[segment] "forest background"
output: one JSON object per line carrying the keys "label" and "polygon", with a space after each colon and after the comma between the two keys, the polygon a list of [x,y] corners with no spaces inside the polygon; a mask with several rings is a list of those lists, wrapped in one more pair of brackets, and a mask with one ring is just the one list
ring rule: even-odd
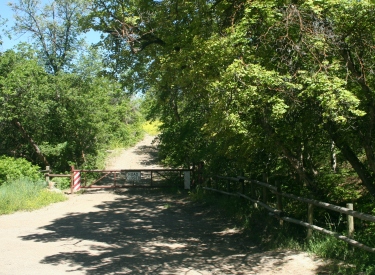
{"label": "forest background", "polygon": [[[190,167],[199,162],[204,162],[206,177],[217,174],[230,176],[243,175],[272,183],[279,182],[283,191],[341,205],[353,201],[357,210],[374,214],[375,178],[374,131],[375,121],[375,58],[375,5],[373,1],[311,0],[302,1],[240,0],[181,1],[175,0],[154,1],[150,0],[56,0],[45,3],[35,0],[19,0],[12,3],[16,23],[1,36],[29,33],[33,44],[20,44],[13,50],[0,53],[0,155],[22,158],[41,166],[50,165],[59,172],[66,171],[72,163],[78,167],[97,168],[104,151],[111,147],[129,145],[143,135],[140,126],[144,118],[160,121],[160,157],[169,166]],[[89,31],[100,33],[100,41],[94,45],[86,44],[82,36]],[[373,224],[363,224],[363,235],[373,243],[375,239]]]}

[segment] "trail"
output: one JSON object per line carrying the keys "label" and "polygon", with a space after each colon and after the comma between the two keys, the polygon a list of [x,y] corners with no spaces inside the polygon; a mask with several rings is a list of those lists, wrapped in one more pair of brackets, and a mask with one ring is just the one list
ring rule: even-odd
{"label": "trail", "polygon": [[107,171],[108,170],[133,169],[137,169],[148,168],[146,169],[162,168],[162,166],[158,164],[157,159],[157,145],[153,142],[155,138],[154,136],[146,135],[144,139],[131,148],[121,150],[120,152],[115,152],[116,155],[110,158],[106,166]]}
{"label": "trail", "polygon": [[[31,212],[21,212],[9,215],[0,216],[0,274],[8,275],[17,274],[156,274],[182,274],[186,275],[201,274],[214,274],[303,275],[324,274],[325,264],[320,260],[309,256],[305,253],[290,251],[263,251],[253,244],[248,236],[214,209],[202,204],[194,203],[187,199],[186,194],[172,195],[158,190],[136,189],[118,191],[105,191],[89,192],[82,195],[69,195],[69,200],[51,205],[42,209]],[[152,137],[148,137],[133,148],[124,151],[112,160],[108,168],[139,168],[157,165],[155,148],[151,143]]]}

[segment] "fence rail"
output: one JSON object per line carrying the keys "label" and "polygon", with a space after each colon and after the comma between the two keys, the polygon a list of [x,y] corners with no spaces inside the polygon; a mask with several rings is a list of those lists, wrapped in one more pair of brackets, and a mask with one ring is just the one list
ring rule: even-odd
{"label": "fence rail", "polygon": [[[370,247],[351,238],[354,232],[354,217],[365,221],[375,222],[375,216],[356,211],[353,210],[353,204],[347,204],[347,207],[343,207],[311,199],[301,197],[291,194],[281,192],[279,187],[266,183],[240,176],[241,177],[231,177],[215,176],[214,179],[217,186],[217,180],[222,180],[227,181],[226,188],[227,186],[227,191],[225,191],[205,186],[203,189],[231,196],[241,197],[253,202],[257,206],[261,206],[269,212],[269,214],[275,217],[281,221],[284,221],[296,224],[308,228],[307,238],[311,237],[313,230],[330,235],[351,245],[370,252],[375,252],[375,248]],[[347,215],[348,223],[347,236],[344,236],[332,231],[320,227],[313,224],[313,212],[314,206],[323,208]],[[282,198],[287,198],[308,204],[307,222],[299,220],[286,216],[286,214],[283,210]],[[263,201],[243,194],[244,192],[244,186],[245,182],[252,184],[255,184],[263,188]],[[267,203],[267,197],[265,189],[267,189],[271,192],[276,195],[276,209],[268,204]],[[229,192],[231,182],[242,183],[242,193],[237,192],[235,193]],[[251,191],[253,197],[255,193],[253,186],[251,185]]]}

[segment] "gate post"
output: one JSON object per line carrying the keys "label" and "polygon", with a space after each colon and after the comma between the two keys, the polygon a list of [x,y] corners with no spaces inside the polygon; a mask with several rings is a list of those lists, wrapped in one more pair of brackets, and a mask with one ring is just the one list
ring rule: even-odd
{"label": "gate post", "polygon": [[74,166],[71,166],[71,193],[72,195],[75,191],[79,191],[81,187],[81,178],[80,171],[74,169]]}
{"label": "gate post", "polygon": [[71,169],[71,180],[70,184],[71,194],[73,194],[74,177],[74,167],[72,164]]}
{"label": "gate post", "polygon": [[184,189],[190,189],[190,171],[184,171]]}

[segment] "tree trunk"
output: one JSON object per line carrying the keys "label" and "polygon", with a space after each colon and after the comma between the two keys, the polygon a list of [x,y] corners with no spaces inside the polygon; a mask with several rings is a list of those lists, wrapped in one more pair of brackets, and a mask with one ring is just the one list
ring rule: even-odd
{"label": "tree trunk", "polygon": [[334,124],[332,122],[326,124],[325,127],[327,131],[336,145],[344,156],[345,158],[351,165],[361,180],[363,184],[370,194],[375,197],[375,188],[374,179],[370,172],[366,167],[359,159],[355,153],[347,143],[340,135],[337,130]]}
{"label": "tree trunk", "polygon": [[18,120],[14,119],[13,118],[13,123],[20,131],[25,139],[27,139],[27,140],[34,149],[37,155],[42,162],[47,166],[49,166],[49,164],[46,158],[43,154],[38,146],[32,138],[26,131]]}
{"label": "tree trunk", "polygon": [[283,142],[278,139],[273,128],[265,121],[263,121],[263,127],[267,133],[267,134],[271,136],[275,142],[275,143],[279,149],[280,148],[283,153],[285,158],[289,161],[290,165],[297,174],[301,181],[303,181],[309,188],[312,192],[317,193],[318,193],[318,191],[314,183],[314,180],[308,174],[304,169],[302,161],[296,157],[293,153]]}

